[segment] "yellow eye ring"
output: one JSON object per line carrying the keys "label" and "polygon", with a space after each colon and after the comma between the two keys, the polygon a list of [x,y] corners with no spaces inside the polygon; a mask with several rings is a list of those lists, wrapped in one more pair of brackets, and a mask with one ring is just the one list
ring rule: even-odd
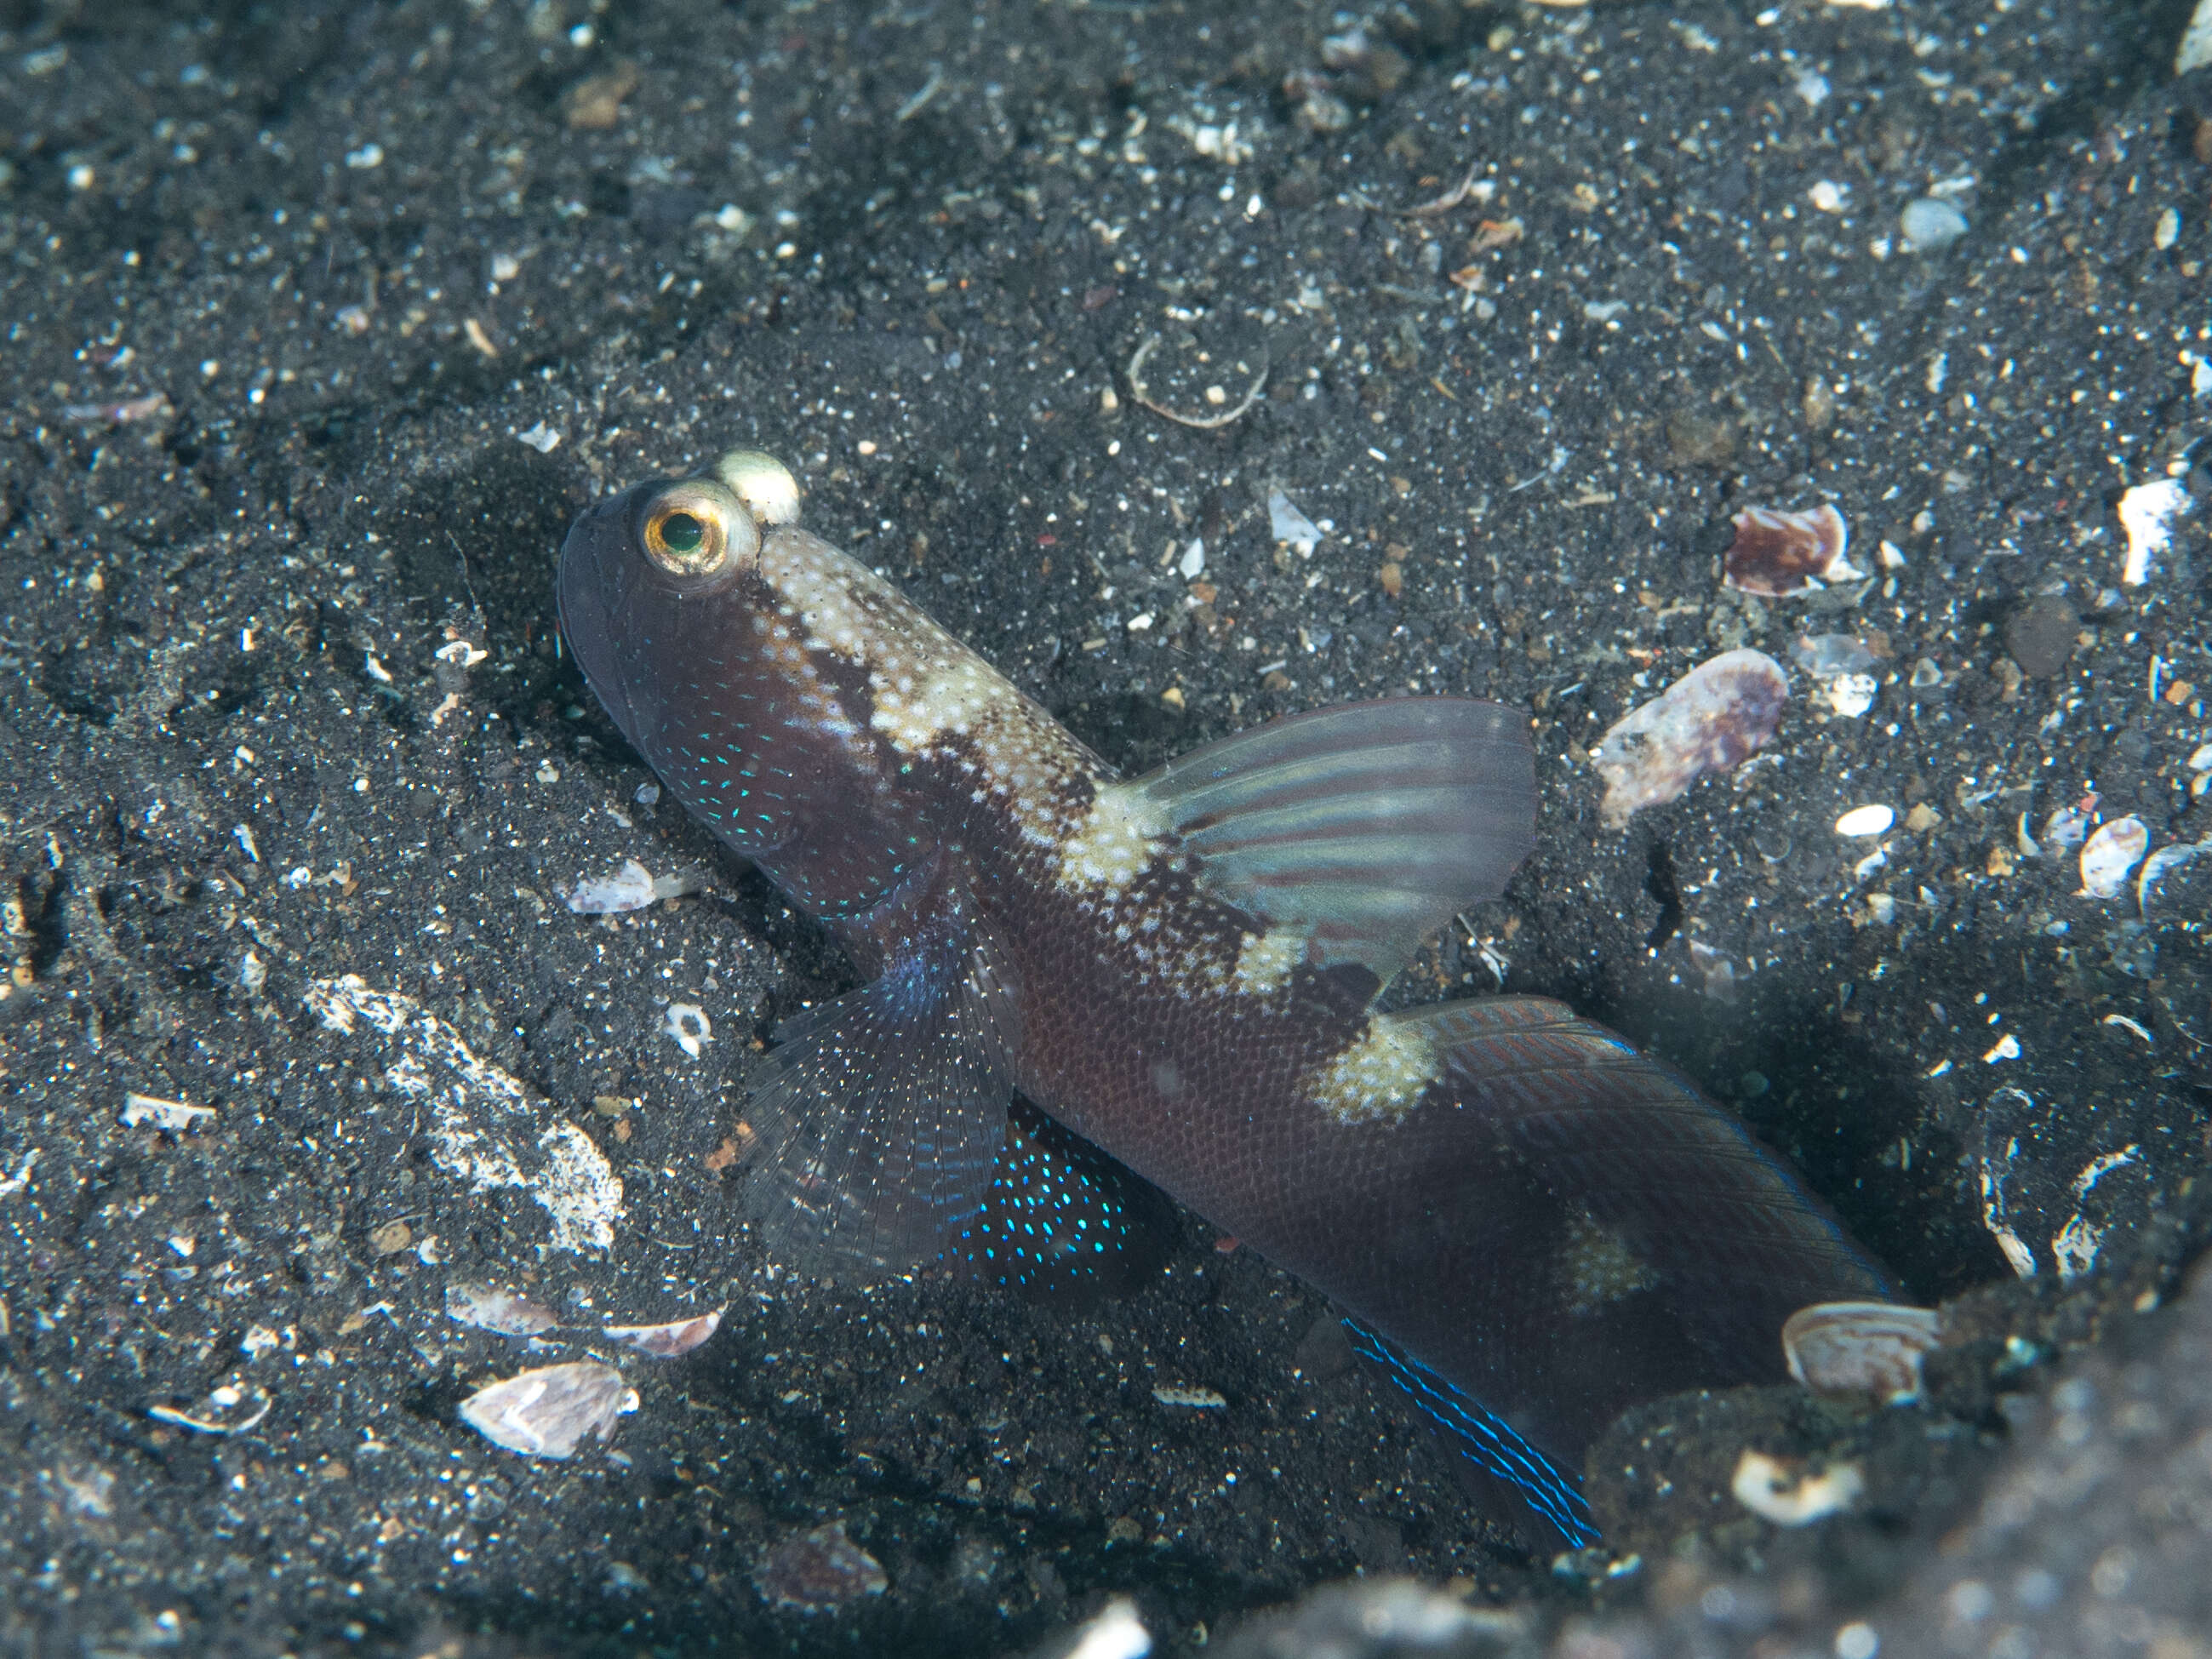
{"label": "yellow eye ring", "polygon": [[757,550],[758,528],[744,508],[727,489],[709,481],[693,480],[671,487],[653,499],[647,507],[640,534],[644,550],[653,563],[672,575],[696,578],[714,574]]}

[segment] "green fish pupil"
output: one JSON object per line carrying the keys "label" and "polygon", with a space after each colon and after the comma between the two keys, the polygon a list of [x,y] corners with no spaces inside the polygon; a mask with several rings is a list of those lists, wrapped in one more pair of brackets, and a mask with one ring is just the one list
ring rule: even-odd
{"label": "green fish pupil", "polygon": [[667,548],[678,554],[688,554],[698,550],[705,540],[705,528],[697,518],[689,514],[671,514],[663,522],[660,530],[661,539]]}

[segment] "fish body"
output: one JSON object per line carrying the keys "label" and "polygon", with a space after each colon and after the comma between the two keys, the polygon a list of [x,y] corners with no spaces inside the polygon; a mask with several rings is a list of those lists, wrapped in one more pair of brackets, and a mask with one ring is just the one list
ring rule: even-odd
{"label": "fish body", "polygon": [[608,714],[684,805],[837,934],[870,982],[787,1024],[748,1115],[759,1136],[748,1197],[770,1250],[802,1268],[896,1272],[984,1232],[1005,1238],[1003,1161],[1039,1158],[1007,1110],[1016,1094],[1340,1305],[1364,1351],[1419,1401],[1476,1478],[1516,1501],[1538,1535],[1577,1546],[1596,1536],[1578,1486],[1584,1448],[1627,1405],[1680,1389],[1784,1378],[1780,1327],[1810,1303],[1887,1298],[1889,1281],[1790,1172],[1674,1072],[1553,1000],[1511,996],[1389,1013],[1375,1009],[1380,990],[1457,909],[1498,893],[1534,843],[1534,776],[1526,718],[1500,705],[1437,696],[1346,705],[1276,720],[1127,780],[882,578],[795,524],[795,490],[774,463],[739,451],[704,477],[643,483],[583,514],[565,544],[559,580],[563,634]]}

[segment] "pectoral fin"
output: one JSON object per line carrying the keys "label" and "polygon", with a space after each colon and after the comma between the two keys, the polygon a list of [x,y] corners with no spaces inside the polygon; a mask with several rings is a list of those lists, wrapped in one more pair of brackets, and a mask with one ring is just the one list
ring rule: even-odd
{"label": "pectoral fin", "polygon": [[1386,983],[1459,908],[1498,893],[1533,845],[1535,790],[1527,716],[1498,704],[1441,697],[1413,697],[1341,706],[1282,719],[1203,747],[1127,786],[1151,803],[1200,863],[1206,888],[1273,928],[1304,933],[1310,967],[1362,963]]}
{"label": "pectoral fin", "polygon": [[875,982],[824,1005],[785,1026],[746,1114],[760,1146],[746,1185],[747,1211],[775,1260],[807,1272],[866,1274],[909,1268],[939,1255],[981,1207],[1006,1139],[1011,1085],[1005,1000],[989,951],[955,919],[926,927]]}

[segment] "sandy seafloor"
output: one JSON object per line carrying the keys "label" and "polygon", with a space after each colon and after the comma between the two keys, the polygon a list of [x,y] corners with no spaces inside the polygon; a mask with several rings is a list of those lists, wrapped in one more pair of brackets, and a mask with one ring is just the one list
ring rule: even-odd
{"label": "sandy seafloor", "polygon": [[[0,823],[11,971],[0,1021],[0,1644],[43,1653],[1020,1654],[1127,1593],[1164,1650],[1186,1653],[1331,1580],[1411,1574],[1443,1590],[1402,1651],[2202,1654],[2212,1650],[2212,1291],[2182,1288],[2204,1225],[2212,980],[2202,877],[2096,899],[2044,825],[2086,795],[2163,848],[2212,836],[2190,762],[2209,738],[2205,517],[2184,512],[2141,586],[2123,586],[2122,489],[2171,476],[2207,492],[2212,83],[2170,73],[2186,7],[2033,0],[1591,7],[592,3],[567,0],[203,7],[19,1],[0,9]],[[791,461],[813,527],[877,564],[1115,763],[1133,769],[1273,714],[1410,689],[1506,698],[1538,718],[1542,846],[1501,902],[1470,911],[1401,991],[1559,994],[1674,1060],[1782,1149],[1954,1329],[1921,1404],[1875,1413],[1778,1389],[1648,1407],[1591,1454],[1611,1553],[1561,1574],[1467,1510],[1427,1435],[1348,1355],[1319,1300],[1193,1218],[1153,1287],[1079,1316],[928,1281],[860,1293],[775,1277],[736,1223],[725,1143],[774,1020],[851,979],[773,893],[665,806],[556,648],[552,561],[570,516],[601,493],[745,443]],[[1794,696],[1765,757],[1612,829],[1587,754],[1608,724],[1704,658],[1741,643],[1790,663]],[[639,1395],[611,1445],[556,1463],[497,1450],[456,1418],[468,1392],[527,1365],[599,1356]],[[1762,605],[1720,587],[1732,513],[1826,501],[1847,515],[1867,580]],[[756,1577],[781,1540],[836,1522],[881,1565],[888,1589],[813,1615],[769,1606]],[[1746,1448],[1859,1475],[1848,1512],[1781,1529],[1727,1495]],[[1800,633],[1854,633],[1882,650],[1873,708],[1849,716],[1788,655]],[[447,1288],[483,1280],[529,1293],[564,1322],[537,1351],[447,1318]],[[645,912],[593,921],[562,895],[629,859],[701,888]],[[1349,125],[1317,133],[1283,83],[1363,23],[1372,50],[1328,72]],[[595,1334],[727,1306],[712,1341],[664,1363]],[[1899,209],[1933,191],[1970,226],[1940,252],[1900,246]],[[1327,532],[1309,555],[1273,538],[1271,488]],[[1348,1646],[1283,1636],[1270,1653],[1385,1647],[1389,1621],[1349,1616]],[[207,1109],[179,1132],[123,1121],[131,1096]],[[1845,842],[1833,821],[1869,803],[1898,814],[1887,836]],[[672,1001],[712,1024],[696,1057],[667,1029]]]}

